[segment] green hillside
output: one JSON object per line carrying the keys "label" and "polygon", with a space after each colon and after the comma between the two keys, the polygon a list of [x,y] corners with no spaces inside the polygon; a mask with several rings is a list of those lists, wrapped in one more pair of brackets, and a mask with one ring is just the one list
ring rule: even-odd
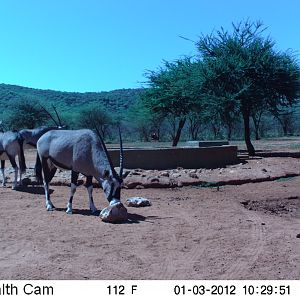
{"label": "green hillside", "polygon": [[62,92],[58,91],[29,88],[15,85],[0,84],[0,119],[6,115],[11,107],[13,107],[14,103],[21,100],[38,101],[42,104],[49,107],[50,105],[54,104],[63,115],[67,115],[75,112],[89,105],[97,104],[102,108],[108,111],[121,114],[136,102],[142,89],[121,89],[108,92],[88,92],[84,93],[72,92]]}

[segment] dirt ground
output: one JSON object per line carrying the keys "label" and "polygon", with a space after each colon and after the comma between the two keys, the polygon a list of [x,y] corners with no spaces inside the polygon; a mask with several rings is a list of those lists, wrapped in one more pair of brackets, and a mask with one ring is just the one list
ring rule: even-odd
{"label": "dirt ground", "polygon": [[[128,207],[129,218],[127,222],[116,224],[102,222],[98,216],[91,215],[88,208],[88,197],[84,186],[79,186],[73,201],[73,215],[68,215],[64,212],[69,197],[68,176],[63,172],[58,174],[52,186],[52,200],[57,209],[53,212],[47,212],[44,203],[43,188],[29,185],[17,191],[10,190],[12,170],[8,169],[9,182],[6,188],[0,187],[0,279],[260,279],[300,279],[300,158],[279,157],[251,159],[226,168],[209,170],[185,170],[181,169],[162,171],[131,170],[125,182],[125,187],[122,191],[123,204],[128,197],[137,196],[145,197],[151,201],[151,206],[138,208]],[[94,188],[94,197],[97,208],[101,209],[107,206],[102,189]],[[32,168],[34,155],[26,153],[32,158],[28,164]],[[27,181],[31,180],[30,168]]]}

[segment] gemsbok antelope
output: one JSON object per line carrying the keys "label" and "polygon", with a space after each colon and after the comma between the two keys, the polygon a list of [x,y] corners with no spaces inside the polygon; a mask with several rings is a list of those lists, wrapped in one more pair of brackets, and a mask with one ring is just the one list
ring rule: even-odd
{"label": "gemsbok antelope", "polygon": [[[6,184],[5,171],[5,160],[9,160],[11,164],[14,169],[15,175],[15,179],[11,189],[15,189],[18,185],[18,172],[20,172],[20,180],[19,184],[22,185],[22,173],[26,172],[26,167],[24,154],[23,147],[23,140],[17,132],[9,131],[5,132],[0,132],[0,149],[1,171],[3,179],[2,184],[3,188]],[[19,162],[19,168],[15,159],[17,155]]]}
{"label": "gemsbok antelope", "polygon": [[[19,134],[23,140],[23,148],[27,147],[36,149],[37,147],[37,142],[42,135],[51,130],[62,129],[66,127],[67,126],[63,125],[55,107],[53,106],[52,106],[55,112],[58,121],[56,121],[54,117],[42,106],[41,105],[42,110],[52,119],[55,125],[56,126],[42,126],[37,128],[31,129],[23,129],[19,131]],[[35,173],[37,178],[38,178],[37,174],[42,172],[41,168],[40,161],[38,158],[38,154],[37,154],[35,166]],[[38,181],[39,185],[43,183]]]}
{"label": "gemsbok antelope", "polygon": [[86,176],[86,187],[88,192],[90,209],[94,214],[97,210],[94,204],[92,193],[93,189],[92,181],[93,177],[100,183],[109,203],[109,207],[101,211],[100,215],[103,221],[119,221],[127,219],[127,210],[120,201],[121,188],[123,180],[122,176],[123,172],[123,150],[121,134],[119,130],[120,140],[120,171],[118,175],[115,170],[104,142],[98,130],[97,133],[88,129],[83,129],[79,130],[52,130],[44,134],[37,142],[37,151],[42,164],[44,188],[45,189],[46,207],[48,211],[55,210],[50,198],[49,189],[49,184],[55,174],[57,168],[65,170],[71,170],[71,182],[70,197],[67,206],[66,212],[72,215],[72,205],[73,197],[76,191],[78,175],[80,173]]}

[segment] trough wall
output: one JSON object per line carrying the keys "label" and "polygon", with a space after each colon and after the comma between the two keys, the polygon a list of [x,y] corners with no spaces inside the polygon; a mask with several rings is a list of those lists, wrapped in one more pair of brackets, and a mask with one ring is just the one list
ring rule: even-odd
{"label": "trough wall", "polygon": [[192,147],[211,147],[218,146],[229,145],[229,142],[225,140],[219,140],[215,141],[216,140],[212,141],[187,141],[186,144],[187,146]]}
{"label": "trough wall", "polygon": [[[124,167],[130,169],[134,169],[138,168],[143,169],[155,169],[159,170],[166,169],[172,169],[180,167],[189,169],[198,168],[211,168],[222,167],[227,165],[236,163],[238,161],[237,154],[237,146],[225,145],[226,146],[208,147],[201,147],[197,148],[193,147],[189,148],[186,147],[182,148],[162,148],[140,149],[124,149]],[[113,164],[115,167],[119,166],[119,150],[115,149],[110,149],[109,151]]]}

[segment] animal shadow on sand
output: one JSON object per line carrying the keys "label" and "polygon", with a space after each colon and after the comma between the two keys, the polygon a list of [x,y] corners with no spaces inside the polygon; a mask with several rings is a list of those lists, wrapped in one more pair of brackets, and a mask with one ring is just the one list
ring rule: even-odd
{"label": "animal shadow on sand", "polygon": [[[28,193],[32,194],[36,194],[43,195],[45,194],[45,191],[43,187],[39,186],[28,186],[22,185],[24,186],[18,186],[15,191]],[[49,189],[49,194],[51,194],[55,191],[53,189]]]}
{"label": "animal shadow on sand", "polygon": [[[128,217],[126,221],[111,222],[113,223],[111,224],[130,224],[139,223],[143,221],[146,221],[146,217],[143,216],[139,214],[133,213],[128,213]],[[79,209],[73,208],[72,210],[72,214],[75,215],[79,215],[95,217],[99,217],[100,213],[100,210],[97,210],[94,214],[88,209]],[[55,211],[57,211],[65,213],[66,209],[67,208],[57,208],[56,206]]]}

